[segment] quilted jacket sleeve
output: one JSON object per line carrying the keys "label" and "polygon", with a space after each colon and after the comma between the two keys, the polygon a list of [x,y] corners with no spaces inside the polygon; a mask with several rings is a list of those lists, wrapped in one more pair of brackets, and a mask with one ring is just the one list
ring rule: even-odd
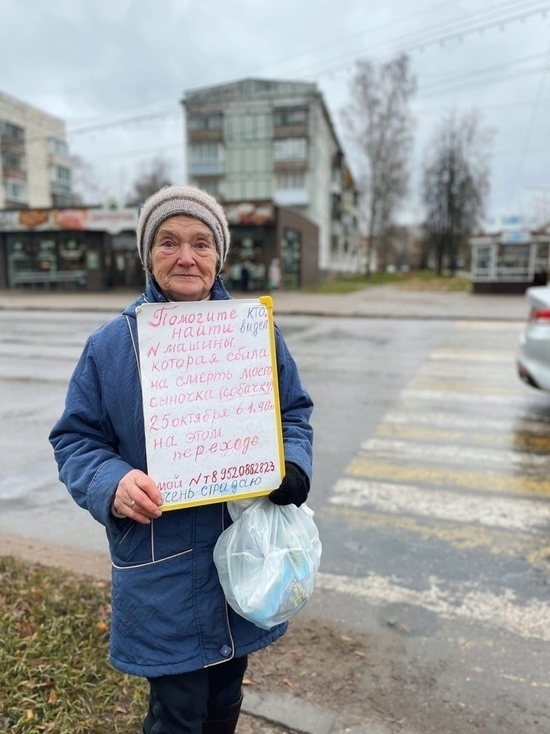
{"label": "quilted jacket sleeve", "polygon": [[312,399],[302,384],[295,361],[277,327],[275,331],[278,369],[278,373],[283,439],[285,459],[298,465],[306,474],[310,482],[312,477],[312,454],[313,430],[309,421],[313,406]]}
{"label": "quilted jacket sleeve", "polygon": [[120,479],[133,468],[118,455],[116,436],[105,410],[100,378],[94,354],[93,339],[89,338],[69,384],[64,411],[50,433],[50,438],[59,470],[59,476],[76,502],[91,513],[94,518],[104,525],[112,527],[115,521],[110,512],[111,503]]}

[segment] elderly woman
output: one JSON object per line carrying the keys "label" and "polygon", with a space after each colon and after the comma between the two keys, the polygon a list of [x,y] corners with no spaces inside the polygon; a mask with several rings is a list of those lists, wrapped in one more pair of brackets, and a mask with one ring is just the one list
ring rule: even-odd
{"label": "elderly woman", "polygon": [[[202,732],[233,733],[236,727],[242,699],[241,686],[249,654],[272,643],[286,631],[286,624],[264,631],[238,615],[226,603],[213,560],[213,549],[219,535],[232,522],[224,502],[161,513],[161,493],[147,471],[144,427],[137,345],[136,306],[149,302],[217,300],[230,298],[219,276],[231,242],[223,208],[209,194],[192,187],[165,187],[147,200],[140,213],[137,230],[138,249],[148,276],[147,291],[122,313],[90,336],[69,384],[65,409],[50,434],[61,479],[76,502],[105,527],[112,560],[112,609],[110,661],[123,672],[147,677],[150,685],[149,709],[142,728],[145,734],[198,734]],[[311,398],[302,386],[294,361],[276,328],[276,350],[286,475],[280,487],[268,495],[275,504],[302,504],[308,496],[312,455]]]}

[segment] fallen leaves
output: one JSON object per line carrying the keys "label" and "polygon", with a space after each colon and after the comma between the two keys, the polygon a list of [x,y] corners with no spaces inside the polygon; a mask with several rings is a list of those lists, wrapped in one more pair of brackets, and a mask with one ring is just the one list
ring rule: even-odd
{"label": "fallen leaves", "polygon": [[0,642],[2,653],[0,672],[0,730],[16,734],[103,734],[108,731],[118,734],[135,734],[145,711],[148,692],[146,682],[117,672],[108,662],[108,636],[110,616],[110,588],[108,584],[76,578],[59,570],[27,564],[5,556],[0,561]]}

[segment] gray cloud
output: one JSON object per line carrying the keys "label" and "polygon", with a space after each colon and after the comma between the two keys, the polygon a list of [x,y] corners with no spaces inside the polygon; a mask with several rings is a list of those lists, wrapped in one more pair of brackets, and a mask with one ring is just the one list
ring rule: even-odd
{"label": "gray cloud", "polygon": [[[122,196],[145,161],[161,154],[171,160],[179,180],[183,177],[182,122],[179,104],[185,90],[232,81],[246,76],[305,79],[318,82],[340,134],[340,110],[346,102],[354,59],[361,57],[384,60],[401,51],[409,51],[420,89],[413,105],[417,120],[415,172],[431,135],[445,111],[479,109],[488,124],[497,130],[494,147],[491,202],[493,213],[518,213],[537,192],[550,192],[550,149],[545,130],[550,106],[549,59],[550,19],[542,14],[543,0],[502,0],[488,4],[470,0],[452,4],[419,0],[399,0],[375,7],[360,0],[289,0],[193,3],[188,0],[52,0],[3,0],[0,30],[0,90],[64,118],[69,126],[72,150],[89,161],[112,194]],[[409,210],[418,213],[418,176],[414,177]],[[84,132],[92,123],[113,125]]]}

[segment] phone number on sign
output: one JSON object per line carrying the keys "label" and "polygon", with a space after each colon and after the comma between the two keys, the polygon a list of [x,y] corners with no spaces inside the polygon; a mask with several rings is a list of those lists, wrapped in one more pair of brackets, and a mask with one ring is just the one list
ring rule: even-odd
{"label": "phone number on sign", "polygon": [[[219,475],[220,480],[236,479],[241,477],[267,473],[275,471],[276,467],[272,461],[266,462],[256,462],[243,465],[224,468],[220,470]],[[215,470],[212,474],[212,481],[217,481],[217,473]]]}

